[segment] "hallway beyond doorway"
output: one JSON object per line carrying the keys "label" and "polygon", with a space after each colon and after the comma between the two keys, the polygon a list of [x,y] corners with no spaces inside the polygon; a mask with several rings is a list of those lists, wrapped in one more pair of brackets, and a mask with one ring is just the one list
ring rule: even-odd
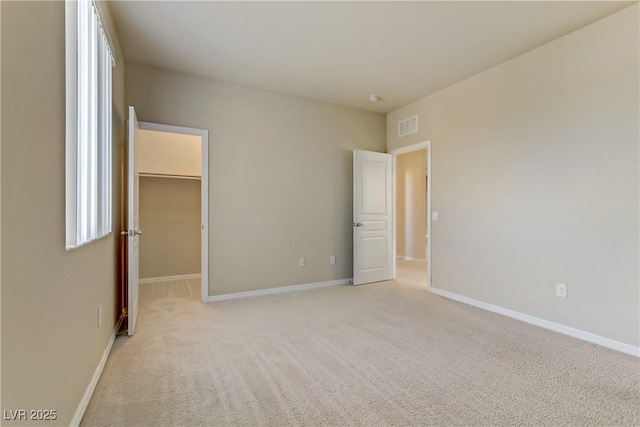
{"label": "hallway beyond doorway", "polygon": [[427,265],[426,261],[419,262],[409,261],[399,258],[396,260],[396,280],[399,282],[427,290]]}

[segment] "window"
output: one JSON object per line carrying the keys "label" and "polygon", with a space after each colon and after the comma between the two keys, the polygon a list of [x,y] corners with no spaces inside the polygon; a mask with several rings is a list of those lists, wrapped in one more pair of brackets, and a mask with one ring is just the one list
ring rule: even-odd
{"label": "window", "polygon": [[115,59],[99,14],[99,10],[94,0],[66,0],[66,193],[66,249],[74,248],[109,234],[112,230],[112,85],[111,77]]}

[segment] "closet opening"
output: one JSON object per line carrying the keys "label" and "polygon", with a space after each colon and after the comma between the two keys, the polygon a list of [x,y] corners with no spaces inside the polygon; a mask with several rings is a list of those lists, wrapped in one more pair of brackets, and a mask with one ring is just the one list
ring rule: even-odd
{"label": "closet opening", "polygon": [[208,203],[207,199],[208,189],[208,132],[204,130],[141,122],[138,137],[139,207],[140,229],[144,231],[144,238],[140,240],[139,257],[139,282],[142,296],[146,294],[157,297],[163,294],[208,302]]}

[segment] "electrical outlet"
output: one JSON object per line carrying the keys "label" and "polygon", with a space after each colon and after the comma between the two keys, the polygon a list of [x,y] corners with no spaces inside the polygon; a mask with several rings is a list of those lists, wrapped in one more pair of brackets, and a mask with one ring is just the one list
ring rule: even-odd
{"label": "electrical outlet", "polygon": [[299,258],[299,267],[304,267],[305,265],[305,259],[303,258]]}
{"label": "electrical outlet", "polygon": [[432,221],[438,221],[439,219],[439,212],[437,211],[433,211],[432,214]]}
{"label": "electrical outlet", "polygon": [[567,298],[567,288],[566,284],[560,283],[556,283],[556,296],[559,297],[563,298]]}
{"label": "electrical outlet", "polygon": [[102,306],[99,306],[98,309],[98,327],[100,328],[102,324],[103,319],[102,318]]}
{"label": "electrical outlet", "polygon": [[336,259],[335,255],[331,255],[330,257],[330,261],[329,261],[331,265],[337,264],[336,263]]}

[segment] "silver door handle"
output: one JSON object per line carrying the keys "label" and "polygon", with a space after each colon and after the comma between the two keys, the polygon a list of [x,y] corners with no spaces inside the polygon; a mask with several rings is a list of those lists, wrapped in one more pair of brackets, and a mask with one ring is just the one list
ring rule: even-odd
{"label": "silver door handle", "polygon": [[121,237],[122,236],[128,236],[133,237],[138,235],[143,235],[143,231],[141,230],[124,230],[120,232]]}

